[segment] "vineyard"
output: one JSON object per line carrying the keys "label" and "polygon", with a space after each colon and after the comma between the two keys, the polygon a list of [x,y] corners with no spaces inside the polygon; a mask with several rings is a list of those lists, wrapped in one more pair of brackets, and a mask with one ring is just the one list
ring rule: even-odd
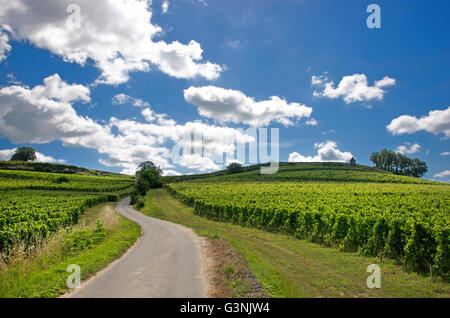
{"label": "vineyard", "polygon": [[116,195],[111,192],[124,191],[133,185],[134,180],[127,176],[101,177],[63,174],[21,171],[6,171],[0,170],[0,252],[4,252],[13,245],[22,242],[26,245],[32,244],[48,236],[61,228],[76,224],[80,216],[87,208],[99,203],[116,199]]}
{"label": "vineyard", "polygon": [[103,177],[76,175],[49,173],[22,171],[12,171],[0,170],[0,191],[7,190],[32,189],[51,190],[57,190],[99,192],[111,192],[125,189],[131,186],[134,182],[134,180],[127,176],[121,177]]}
{"label": "vineyard", "polygon": [[[199,178],[195,181],[208,182],[221,182],[230,181],[234,182],[243,181],[247,182],[252,181],[264,182],[281,181],[299,182],[308,181],[345,182],[365,182],[388,183],[419,184],[438,184],[433,181],[392,174],[383,170],[362,166],[355,167],[334,163],[332,165],[324,163],[303,163],[299,164],[289,163],[282,163],[277,173],[266,175],[260,174],[259,168],[240,173],[223,175],[212,177],[215,174],[207,175],[209,174],[200,175],[204,178]],[[177,177],[167,177],[172,182],[177,181],[182,178],[194,177],[192,176],[179,176]]]}
{"label": "vineyard", "polygon": [[[261,176],[261,179],[272,178],[272,182],[255,181],[245,181],[244,175],[253,176],[257,174],[251,172],[190,182],[173,183],[166,185],[169,191],[188,205],[193,206],[196,214],[220,221],[227,221],[271,231],[278,231],[345,250],[358,252],[365,255],[393,258],[412,270],[448,276],[450,265],[449,249],[450,245],[450,186],[443,184],[398,184],[382,182],[351,182],[344,178],[345,182],[289,182],[282,178],[297,178],[307,172],[312,177],[328,176],[334,181],[342,176],[342,170],[334,171],[317,169],[315,175],[310,170],[298,171],[271,176]],[[421,180],[382,173],[377,173],[382,176],[405,178],[405,182]],[[355,170],[354,173],[363,177],[364,172],[370,181],[372,176],[366,172]],[[224,181],[235,179],[240,182]]]}

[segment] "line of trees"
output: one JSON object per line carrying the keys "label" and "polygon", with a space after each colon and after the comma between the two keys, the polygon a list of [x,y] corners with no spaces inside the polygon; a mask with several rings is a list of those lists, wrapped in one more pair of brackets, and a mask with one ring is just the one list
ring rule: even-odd
{"label": "line of trees", "polygon": [[384,149],[379,152],[373,152],[370,157],[370,161],[374,163],[376,167],[384,170],[394,172],[392,173],[416,177],[422,177],[428,170],[426,162],[419,160],[418,158],[412,159],[400,153],[396,153],[393,151]]}

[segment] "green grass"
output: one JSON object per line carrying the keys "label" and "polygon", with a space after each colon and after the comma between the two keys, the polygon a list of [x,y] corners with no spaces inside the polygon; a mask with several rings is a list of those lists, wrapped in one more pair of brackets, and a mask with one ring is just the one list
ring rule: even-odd
{"label": "green grass", "polygon": [[346,163],[336,163],[332,162],[316,163],[298,163],[280,162],[278,172],[275,174],[264,175],[260,173],[260,165],[247,166],[243,167],[243,172],[231,174],[226,170],[208,173],[193,175],[171,176],[163,177],[164,183],[170,183],[183,181],[218,182],[297,182],[312,181],[316,182],[320,181],[331,182],[368,182],[391,183],[420,184],[444,184],[439,182],[418,178],[394,174],[387,171],[362,165],[351,166]]}
{"label": "green grass", "polygon": [[[64,255],[61,251],[60,244],[55,244],[55,247],[50,247],[45,251],[36,256],[26,257],[8,266],[6,270],[0,271],[0,298],[13,297],[56,297],[68,291],[66,284],[66,280],[71,273],[66,272],[67,266],[71,264],[76,264],[80,266],[81,270],[81,279],[85,280],[103,268],[108,264],[121,256],[137,239],[140,235],[141,231],[139,226],[114,212],[117,219],[112,226],[108,227],[106,236],[100,243],[73,255]],[[87,212],[80,222],[82,227],[90,225],[98,219],[98,215],[105,205],[94,208]]]}
{"label": "green grass", "polygon": [[[225,238],[242,255],[246,258],[251,269],[267,293],[273,297],[450,297],[450,285],[436,278],[424,277],[414,273],[408,273],[392,261],[380,262],[377,258],[362,257],[352,253],[341,252],[336,249],[323,247],[317,244],[282,234],[273,233],[224,222],[217,222],[195,215],[192,208],[187,207],[179,201],[170,196],[165,189],[150,190],[146,197],[146,205],[141,211],[147,215],[179,223],[194,229],[200,235]],[[366,285],[366,280],[369,274],[366,270],[367,266],[373,263],[379,264],[381,268],[381,289],[369,289]]]}

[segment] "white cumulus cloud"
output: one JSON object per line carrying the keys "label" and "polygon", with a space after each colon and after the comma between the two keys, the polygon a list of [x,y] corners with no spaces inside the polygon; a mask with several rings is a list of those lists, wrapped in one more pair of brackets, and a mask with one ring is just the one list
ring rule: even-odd
{"label": "white cumulus cloud", "polygon": [[436,134],[443,133],[446,139],[450,138],[450,106],[446,110],[434,110],[430,111],[427,115],[420,118],[408,115],[403,115],[396,118],[392,120],[390,124],[387,126],[387,130],[393,135],[410,134],[420,131],[426,131],[430,133]]}
{"label": "white cumulus cloud", "polygon": [[438,178],[442,178],[442,179],[446,178],[450,176],[450,170],[447,170],[443,171],[434,175],[434,177]]}
{"label": "white cumulus cloud", "polygon": [[168,0],[164,0],[162,3],[161,8],[163,14],[167,13],[169,8],[170,2]]}
{"label": "white cumulus cloud", "polygon": [[336,88],[334,82],[329,80],[325,75],[319,76],[312,76],[312,85],[321,87],[323,91],[314,91],[314,96],[320,96],[335,99],[342,97],[347,104],[355,102],[362,102],[374,100],[382,100],[386,91],[381,88],[395,85],[395,79],[386,76],[382,79],[374,82],[373,86],[369,85],[367,78],[365,74],[355,74],[343,77]]}
{"label": "white cumulus cloud", "polygon": [[128,95],[121,93],[120,94],[116,94],[112,99],[112,104],[116,105],[129,104],[130,104],[137,107],[148,107],[149,103],[146,102],[141,99],[132,97]]}
{"label": "white cumulus cloud", "polygon": [[402,154],[412,154],[416,153],[420,151],[421,147],[418,143],[410,144],[412,143],[406,143],[403,145],[401,145],[396,148],[396,151]]}
{"label": "white cumulus cloud", "polygon": [[11,46],[8,44],[9,38],[7,34],[2,32],[0,27],[0,62],[1,62],[7,58],[7,53],[11,50]]}
{"label": "white cumulus cloud", "polygon": [[[0,89],[0,134],[14,143],[47,143],[57,140],[62,142],[64,146],[88,148],[97,150],[101,156],[100,163],[112,167],[121,167],[123,173],[133,173],[140,162],[150,160],[164,169],[173,168],[175,165],[201,171],[220,169],[223,164],[214,160],[216,154],[232,154],[236,149],[236,144],[256,141],[251,135],[237,129],[212,125],[196,122],[177,123],[165,114],[159,114],[146,107],[141,112],[147,122],[143,123],[127,119],[121,120],[113,117],[105,124],[101,124],[88,117],[79,116],[71,104],[77,101],[90,102],[90,89],[82,85],[68,84],[61,79],[57,73],[44,79],[44,83],[31,88],[26,86],[12,85]],[[170,144],[176,144],[186,149],[179,154],[180,159],[174,158]],[[191,142],[191,136],[201,135],[200,143]]]}
{"label": "white cumulus cloud", "polygon": [[[62,164],[66,163],[66,160],[62,159],[55,159],[55,158],[51,156],[47,156],[39,152],[35,152],[36,156],[36,158],[35,162],[56,163]],[[9,161],[11,157],[15,152],[17,148],[12,148],[14,149],[8,149],[0,150],[0,160],[7,161]]]}
{"label": "white cumulus cloud", "polygon": [[226,89],[213,86],[206,86],[204,87],[190,87],[184,91],[184,97],[186,101],[196,106],[200,115],[213,119],[220,123],[232,122],[237,124],[241,123],[252,126],[257,127],[268,125],[272,121],[277,122],[285,126],[290,126],[294,124],[293,120],[298,120],[304,117],[309,118],[313,110],[312,108],[295,102],[289,103],[280,97],[274,96],[267,100],[257,101],[241,92],[236,90]]}
{"label": "white cumulus cloud", "polygon": [[[149,1],[143,0],[79,0],[75,3],[80,7],[80,21],[79,28],[70,22],[78,12],[67,12],[68,6],[73,4],[73,0],[14,0],[0,0],[0,23],[12,36],[14,40],[26,40],[37,47],[48,50],[61,57],[67,62],[72,62],[84,65],[91,59],[102,74],[95,82],[116,85],[129,81],[129,73],[140,71],[147,72],[154,66],[170,76],[178,78],[194,78],[200,76],[210,80],[218,78],[223,68],[222,66],[203,60],[203,51],[198,42],[191,40],[187,45],[176,41],[169,43],[157,39],[162,33],[162,29],[157,25],[151,23],[152,14]],[[5,43],[3,38],[0,43]]]}
{"label": "white cumulus cloud", "polygon": [[317,155],[313,156],[305,156],[300,154],[296,152],[290,153],[288,161],[291,162],[326,162],[330,161],[335,162],[343,162],[348,161],[354,156],[349,152],[343,152],[337,148],[337,143],[333,141],[326,141],[321,143],[316,143],[313,147],[317,149]]}

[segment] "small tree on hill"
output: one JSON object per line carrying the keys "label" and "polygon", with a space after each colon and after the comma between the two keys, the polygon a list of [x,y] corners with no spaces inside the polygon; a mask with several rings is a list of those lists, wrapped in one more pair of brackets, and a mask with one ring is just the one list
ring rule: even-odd
{"label": "small tree on hill", "polygon": [[146,161],[139,164],[139,169],[136,173],[136,188],[140,195],[144,195],[150,189],[154,188],[158,188],[162,186],[161,178],[162,174],[162,171],[160,167],[155,165],[152,161]]}
{"label": "small tree on hill", "polygon": [[14,154],[11,156],[10,160],[13,161],[33,161],[37,159],[36,154],[34,148],[30,147],[20,147],[16,149]]}
{"label": "small tree on hill", "polygon": [[227,169],[229,173],[238,173],[244,171],[244,169],[242,165],[240,163],[236,162],[231,162],[233,163],[228,164]]}

